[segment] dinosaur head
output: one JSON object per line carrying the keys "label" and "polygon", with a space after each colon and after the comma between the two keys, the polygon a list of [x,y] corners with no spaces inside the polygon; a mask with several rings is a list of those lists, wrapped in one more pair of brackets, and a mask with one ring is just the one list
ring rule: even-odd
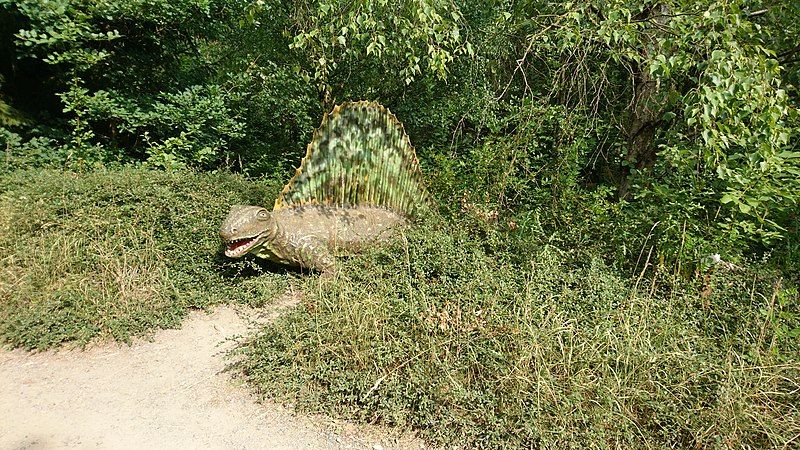
{"label": "dinosaur head", "polygon": [[234,258],[238,258],[258,250],[274,233],[275,224],[269,211],[259,206],[239,205],[233,205],[220,230],[220,234],[226,246],[225,255]]}

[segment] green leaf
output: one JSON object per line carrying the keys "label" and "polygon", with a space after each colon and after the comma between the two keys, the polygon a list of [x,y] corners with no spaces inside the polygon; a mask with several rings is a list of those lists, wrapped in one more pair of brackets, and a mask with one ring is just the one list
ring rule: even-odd
{"label": "green leaf", "polygon": [[751,211],[751,207],[745,203],[740,203],[742,202],[738,203],[738,206],[741,212],[746,214],[750,212]]}

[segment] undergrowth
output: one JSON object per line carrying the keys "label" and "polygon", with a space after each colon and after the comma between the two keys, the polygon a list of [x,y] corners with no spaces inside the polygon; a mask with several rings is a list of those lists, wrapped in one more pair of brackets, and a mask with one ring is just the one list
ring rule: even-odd
{"label": "undergrowth", "polygon": [[155,328],[176,326],[189,309],[206,307],[223,302],[236,302],[259,305],[283,291],[287,280],[285,271],[266,271],[256,261],[233,261],[222,257],[217,230],[231,203],[262,203],[274,196],[278,184],[268,182],[254,182],[228,173],[204,174],[189,172],[168,173],[132,168],[86,173],[73,173],[54,170],[13,172],[0,176],[0,340],[14,347],[42,349],[65,343],[84,345],[96,337],[125,341]]}
{"label": "undergrowth", "polygon": [[557,248],[548,245],[527,256],[525,264],[488,252],[484,242],[452,223],[433,223],[411,230],[391,245],[345,262],[334,278],[307,278],[302,304],[243,345],[238,370],[261,395],[295,403],[302,409],[359,420],[415,428],[435,443],[471,448],[690,448],[791,447],[800,434],[800,363],[796,336],[800,328],[798,291],[774,273],[756,266],[709,270],[692,283],[678,282],[659,272],[650,279],[626,280],[596,257],[572,262]]}
{"label": "undergrowth", "polygon": [[[697,266],[695,276],[659,269],[623,274],[592,252],[555,246],[523,225],[503,231],[468,215],[446,219],[436,216],[402,232],[395,241],[360,256],[344,259],[334,276],[302,276],[303,302],[240,346],[237,370],[262,396],[294,402],[301,408],[367,422],[414,428],[433,442],[459,447],[492,448],[793,447],[800,435],[800,300],[792,271],[780,272],[765,260]],[[156,328],[176,326],[187,311],[228,301],[259,306],[284,290],[292,272],[248,258],[233,262],[222,257],[216,229],[232,203],[263,204],[277,193],[279,182],[246,180],[230,173],[156,172],[132,167],[79,174],[52,170],[11,172],[0,176],[0,341],[15,348],[42,349],[106,338],[125,341]]]}

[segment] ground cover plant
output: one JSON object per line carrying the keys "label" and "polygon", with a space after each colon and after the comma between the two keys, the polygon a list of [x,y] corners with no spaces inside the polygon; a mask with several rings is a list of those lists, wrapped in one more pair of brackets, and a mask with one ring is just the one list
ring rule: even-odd
{"label": "ground cover plant", "polygon": [[94,338],[113,338],[124,342],[156,328],[175,327],[191,308],[205,308],[221,303],[265,304],[286,288],[287,275],[279,271],[257,277],[241,278],[240,273],[261,273],[262,267],[251,262],[226,261],[220,255],[221,244],[215,233],[230,204],[252,201],[274,194],[277,184],[252,182],[231,174],[167,173],[134,168],[83,173],[65,172],[56,170],[15,172],[0,176],[0,253],[0,340],[15,347],[43,349],[66,343],[84,345]]}
{"label": "ground cover plant", "polygon": [[651,279],[629,280],[596,258],[580,263],[567,263],[569,256],[553,246],[544,246],[518,264],[488,253],[485,244],[454,223],[434,223],[408,232],[392,246],[349,261],[333,280],[307,279],[302,304],[240,348],[244,358],[237,368],[261,395],[297,404],[302,408],[371,422],[413,427],[437,443],[469,448],[638,448],[642,447],[779,448],[791,446],[800,432],[800,366],[797,336],[799,321],[797,291],[770,272],[744,269],[708,273],[705,284],[675,283],[662,274]]}

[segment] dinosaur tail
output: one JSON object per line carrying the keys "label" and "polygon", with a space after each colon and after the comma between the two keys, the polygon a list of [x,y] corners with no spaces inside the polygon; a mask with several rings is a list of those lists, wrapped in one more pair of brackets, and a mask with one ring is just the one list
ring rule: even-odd
{"label": "dinosaur tail", "polygon": [[410,216],[415,214],[426,202],[427,194],[424,188],[416,154],[402,125],[389,110],[374,102],[361,101],[345,103],[334,108],[332,112],[324,117],[321,125],[314,133],[301,164],[276,200],[274,210],[307,205],[352,206],[366,205],[384,207]]}

